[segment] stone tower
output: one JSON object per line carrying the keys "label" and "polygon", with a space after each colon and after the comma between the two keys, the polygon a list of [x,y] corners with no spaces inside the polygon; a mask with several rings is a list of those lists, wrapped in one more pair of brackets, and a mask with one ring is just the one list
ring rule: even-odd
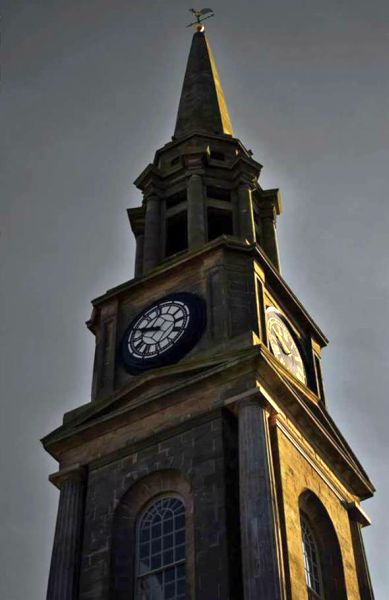
{"label": "stone tower", "polygon": [[135,277],[94,300],[92,316],[87,324],[96,341],[91,401],[64,415],[63,424],[43,439],[44,448],[59,462],[59,470],[49,478],[61,490],[47,596],[51,600],[361,600],[373,599],[360,528],[370,523],[359,503],[373,494],[374,487],[326,409],[320,364],[321,350],[328,341],[280,274],[275,222],[282,209],[278,189],[265,190],[258,184],[261,166],[234,135],[212,53],[202,28],[193,37],[173,136],[134,182],[143,195],[142,205],[127,212],[136,241]]}

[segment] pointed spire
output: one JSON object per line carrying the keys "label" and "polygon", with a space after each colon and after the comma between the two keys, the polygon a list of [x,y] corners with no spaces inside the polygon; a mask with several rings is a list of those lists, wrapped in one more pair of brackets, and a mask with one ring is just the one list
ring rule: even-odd
{"label": "pointed spire", "polygon": [[211,50],[204,33],[198,30],[193,36],[179,106],[174,137],[179,138],[195,130],[213,134],[233,134],[232,127],[219,77]]}

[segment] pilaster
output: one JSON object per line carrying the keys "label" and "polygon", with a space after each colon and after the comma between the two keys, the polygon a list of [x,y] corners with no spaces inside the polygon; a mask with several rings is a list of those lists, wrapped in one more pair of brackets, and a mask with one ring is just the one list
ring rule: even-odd
{"label": "pilaster", "polygon": [[60,489],[60,495],[49,578],[47,594],[47,600],[77,600],[80,568],[80,559],[85,493],[85,468],[78,465],[69,469],[64,470],[50,476],[50,480]]}
{"label": "pilaster", "polygon": [[276,268],[279,270],[279,259],[277,239],[276,224],[275,212],[274,209],[268,209],[261,211],[261,222],[262,244],[265,251],[267,255],[270,259]]}
{"label": "pilaster", "polygon": [[99,312],[98,326],[95,330],[96,341],[95,360],[92,387],[92,399],[96,400],[110,394],[114,390],[116,362],[115,357],[117,319],[118,303],[116,299],[108,302],[103,306]]}
{"label": "pilaster", "polygon": [[367,561],[364,546],[362,535],[362,528],[365,526],[370,525],[370,521],[360,507],[355,502],[347,505],[349,516],[351,534],[359,588],[361,600],[374,600],[374,595]]}
{"label": "pilaster", "polygon": [[135,262],[134,273],[135,277],[140,277],[143,273],[143,267],[144,245],[144,234],[139,234],[136,238],[136,243]]}
{"label": "pilaster", "polygon": [[135,269],[135,277],[140,277],[143,272],[143,260],[144,240],[145,218],[145,212],[144,205],[140,207],[132,208],[127,210],[127,212],[131,227],[136,240]]}
{"label": "pilaster", "polygon": [[268,426],[268,415],[258,396],[240,400],[238,407],[239,433],[239,475],[242,563],[244,594],[244,600],[280,600],[284,597],[281,583],[282,579],[276,531],[276,505]]}
{"label": "pilaster", "polygon": [[253,211],[251,192],[251,185],[247,182],[240,184],[238,189],[239,203],[239,216],[240,236],[248,241],[250,244],[255,243],[255,229]]}
{"label": "pilaster", "polygon": [[264,250],[276,268],[280,271],[280,264],[277,237],[276,224],[276,217],[281,211],[281,203],[279,191],[276,189],[272,190],[260,190],[258,198],[258,204],[260,213],[261,235],[262,236],[261,243]]}
{"label": "pilaster", "polygon": [[153,269],[159,262],[161,257],[161,202],[159,197],[154,193],[146,198],[145,232],[144,234],[145,242],[143,245],[143,272],[146,273]]}
{"label": "pilaster", "polygon": [[205,201],[203,191],[203,183],[201,174],[195,172],[195,173],[190,174],[189,178],[187,191],[188,207],[188,243],[189,249],[194,249],[206,243]]}

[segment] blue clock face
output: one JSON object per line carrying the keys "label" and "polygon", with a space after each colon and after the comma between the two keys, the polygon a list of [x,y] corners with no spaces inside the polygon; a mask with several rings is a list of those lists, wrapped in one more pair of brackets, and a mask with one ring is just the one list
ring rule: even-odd
{"label": "blue clock face", "polygon": [[142,311],[131,323],[122,339],[122,356],[123,362],[128,371],[133,374],[138,374],[148,369],[154,368],[176,362],[189,352],[199,340],[205,327],[205,303],[199,296],[189,293],[177,293],[164,297]]}

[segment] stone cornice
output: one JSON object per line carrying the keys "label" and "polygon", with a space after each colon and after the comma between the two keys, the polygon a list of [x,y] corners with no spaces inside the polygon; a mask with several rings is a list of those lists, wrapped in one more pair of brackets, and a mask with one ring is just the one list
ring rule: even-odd
{"label": "stone cornice", "polygon": [[198,138],[205,141],[210,140],[221,141],[236,145],[240,148],[242,152],[248,156],[250,155],[250,151],[248,151],[240,140],[229,135],[213,135],[208,133],[206,134],[202,131],[198,131],[194,130],[189,134],[178,139],[173,138],[172,141],[166,144],[161,148],[157,150],[155,155],[154,164],[157,164],[160,157],[163,153],[176,147],[178,147],[183,144],[194,138]]}
{"label": "stone cornice", "polygon": [[131,227],[132,231],[136,237],[144,232],[145,220],[145,209],[143,205],[139,207],[131,208],[127,209],[127,213]]}
{"label": "stone cornice", "polygon": [[[367,475],[341,433],[336,426],[318,418],[314,411],[316,404],[302,399],[300,394],[295,391],[289,381],[275,369],[269,360],[270,352],[262,345],[259,352],[263,358],[261,370],[258,370],[258,381],[263,383],[264,389],[273,397],[277,398],[277,404],[285,410],[291,420],[297,423],[304,435],[314,444],[319,454],[325,457],[332,457],[333,464],[338,465],[340,478],[345,480],[348,486],[352,486],[359,497],[364,498],[370,497],[374,491],[374,487],[369,480]],[[347,474],[346,481],[345,475],[340,473],[342,464]]]}
{"label": "stone cornice", "polygon": [[364,527],[371,525],[371,520],[365,512],[357,502],[349,502],[345,503],[345,507],[348,511],[351,519],[359,524]]}
{"label": "stone cornice", "polygon": [[281,194],[278,188],[272,189],[264,190],[258,187],[256,191],[256,198],[259,209],[262,215],[266,215],[266,211],[269,211],[269,216],[273,216],[274,211],[276,215],[280,215],[282,211]]}
{"label": "stone cornice", "polygon": [[150,163],[134,181],[134,185],[143,191],[149,180],[155,179],[159,179],[161,176],[160,170],[154,164]]}
{"label": "stone cornice", "polygon": [[146,195],[154,192],[161,196],[177,181],[185,179],[185,172],[189,169],[201,170],[205,175],[211,175],[216,171],[221,172],[223,177],[232,186],[236,186],[240,181],[249,182],[253,189],[259,190],[258,181],[262,167],[262,165],[253,159],[249,153],[245,150],[238,154],[235,159],[216,163],[209,159],[209,146],[188,148],[180,153],[182,162],[180,167],[171,168],[161,167],[156,164],[149,164],[134,182],[135,186],[139,189]]}
{"label": "stone cornice", "polygon": [[[333,470],[346,488],[352,489],[352,493],[363,499],[370,497],[374,492],[374,487],[369,480],[366,474],[356,459],[351,449],[346,453],[335,439],[321,425],[309,411],[308,407],[300,402],[296,405],[296,397],[292,397],[293,407],[293,414],[289,417],[301,426],[304,419],[302,429],[310,435],[304,433],[304,437],[314,444],[316,452],[325,462],[329,461],[337,467]],[[230,398],[226,402],[226,406],[230,407],[235,412],[239,411],[240,406],[249,403],[260,403],[269,413],[272,425],[280,427],[288,437],[292,436],[291,441],[301,449],[301,445],[290,430],[283,416],[283,411],[289,411],[288,405],[273,399],[273,394],[267,385],[262,385],[259,379],[256,387]],[[345,497],[344,493],[336,492],[340,500],[344,501]],[[337,438],[343,438],[338,430]],[[318,463],[316,458],[313,463]],[[344,478],[347,471],[348,476]],[[328,477],[325,478],[328,483]]]}
{"label": "stone cornice", "polygon": [[[105,400],[89,403],[71,412],[76,417],[64,420],[64,424],[43,438],[41,442],[50,453],[51,444],[72,437],[76,431],[82,431],[96,426],[119,416],[124,412],[132,412],[144,405],[171,396],[183,388],[195,384],[216,374],[220,373],[241,363],[256,359],[257,351],[255,347],[250,347],[230,354],[225,354],[202,358],[148,372],[143,375],[131,380],[129,384]],[[188,375],[184,381],[180,380],[162,391],[154,392],[152,388],[150,393],[145,395],[148,387],[156,387],[167,378],[183,376]]]}
{"label": "stone cornice", "polygon": [[[224,406],[234,410],[234,405],[243,400],[249,400],[255,387],[259,399],[267,404],[269,411],[275,415],[285,413],[313,446],[326,463],[330,464],[339,478],[353,494],[363,499],[371,496],[375,489],[337,428],[329,428],[325,422],[321,422],[312,410],[313,403],[307,400],[303,401],[288,382],[283,378],[269,361],[269,351],[261,344],[250,348],[222,356],[189,362],[185,364],[175,365],[144,376],[116,394],[105,402],[92,403],[79,412],[71,422],[65,424],[44,438],[42,442],[47,451],[57,458],[65,451],[89,439],[93,439],[114,428],[122,426],[130,416],[132,421],[137,418],[138,410],[144,411],[149,405],[153,412],[159,410],[158,406],[184,402],[186,395],[182,396],[182,390],[194,389],[207,380],[207,385],[217,385],[212,379],[227,373],[231,369],[235,369],[237,374],[246,372],[248,366],[253,375],[251,389],[234,396],[216,399],[213,407]],[[154,391],[164,377],[172,378],[181,375],[188,375],[161,391]],[[149,385],[150,393],[141,394],[142,387],[146,391]],[[246,377],[248,384],[251,379]]]}
{"label": "stone cornice", "polygon": [[87,470],[85,466],[78,464],[62,469],[50,475],[49,476],[49,481],[59,489],[60,489],[64,482],[71,480],[72,481],[84,481],[86,477]]}
{"label": "stone cornice", "polygon": [[237,181],[241,181],[248,182],[252,183],[253,187],[255,186],[261,172],[262,166],[250,157],[240,154],[233,163],[231,167],[234,177]]}

